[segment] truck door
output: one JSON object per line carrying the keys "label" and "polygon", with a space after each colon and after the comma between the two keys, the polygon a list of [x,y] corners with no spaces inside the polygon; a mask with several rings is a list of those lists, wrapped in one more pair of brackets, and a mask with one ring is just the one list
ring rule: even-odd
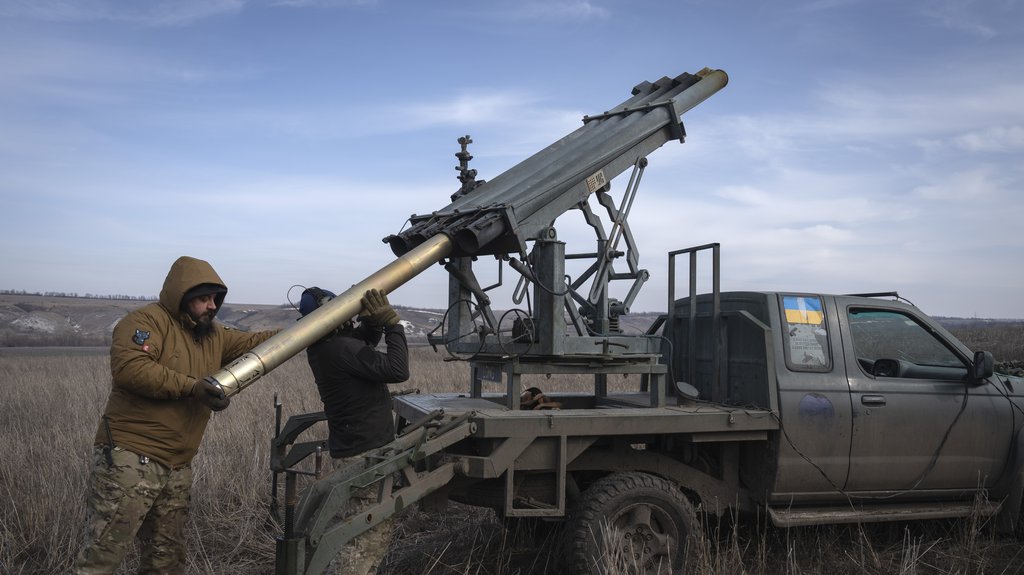
{"label": "truck door", "polygon": [[779,440],[776,480],[773,489],[773,502],[780,503],[844,500],[840,493],[848,474],[852,421],[849,389],[841,349],[838,318],[830,298],[812,294],[778,294],[778,317],[774,322],[781,327],[781,345],[776,346],[776,370],[778,374],[779,408],[785,432]]}
{"label": "truck door", "polygon": [[1012,415],[1008,401],[992,383],[973,384],[968,382],[968,352],[930,319],[897,302],[867,302],[863,299],[837,297],[853,414],[853,424],[847,492],[871,492],[889,499],[921,497],[958,497],[978,488],[990,486],[1002,474],[1011,439]]}

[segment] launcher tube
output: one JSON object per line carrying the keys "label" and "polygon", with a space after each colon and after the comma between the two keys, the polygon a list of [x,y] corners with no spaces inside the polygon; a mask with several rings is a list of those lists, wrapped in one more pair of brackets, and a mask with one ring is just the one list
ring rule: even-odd
{"label": "launcher tube", "polygon": [[[592,130],[601,137],[591,146],[572,154],[563,164],[559,173],[549,178],[550,183],[546,189],[538,189],[532,186],[509,196],[516,209],[521,225],[534,213],[562,202],[566,210],[578,201],[577,197],[564,198],[561,194],[577,185],[598,169],[604,168],[606,177],[610,180],[634,163],[638,156],[645,156],[665,143],[668,139],[663,132],[669,124],[677,122],[681,119],[671,115],[668,108],[659,107],[640,114],[630,115],[626,121],[611,123],[619,117],[606,118]],[[704,101],[727,84],[728,76],[722,70],[709,70],[698,82],[677,91],[669,98],[673,103],[675,114],[682,115]],[[660,96],[649,100],[653,102],[661,100]]]}
{"label": "launcher tube", "polygon": [[[617,143],[635,141],[638,133],[642,133],[644,128],[636,126],[652,122],[645,113],[636,114],[614,115],[579,129],[579,135],[571,140],[566,140],[561,149],[545,156],[537,155],[522,163],[527,164],[526,176],[519,181],[510,183],[511,190],[500,192],[502,200],[517,207],[527,198],[541,197],[549,200],[547,192],[553,187],[566,189],[568,185],[560,186],[551,184],[571,184],[576,182],[565,182],[567,177],[586,177],[594,171],[590,168],[581,175],[570,176],[571,171],[582,165],[593,164],[600,158],[609,154],[608,149]],[[670,95],[682,89],[682,86],[672,86],[667,82],[664,86],[644,96],[643,101],[652,102],[671,99]],[[618,111],[636,104],[635,97],[611,111]],[[667,114],[663,114],[664,120],[660,120],[662,127],[670,119]]]}
{"label": "launcher tube", "polygon": [[[680,137],[679,117],[724,87],[729,80],[724,71],[705,68],[696,74],[683,74],[675,78],[663,78],[654,83],[646,82],[635,87],[632,97],[605,113],[585,117],[583,126],[508,170],[455,199],[447,207],[428,215],[412,216],[410,229],[386,239],[398,255],[423,238],[442,231],[456,241],[455,256],[510,253],[529,241],[539,239],[552,221],[587,198],[600,178],[588,182],[588,178],[599,175],[607,182],[670,140]],[[479,225],[485,218],[492,219],[498,213],[503,214],[499,222],[490,221],[483,229]]]}
{"label": "launcher tube", "polygon": [[[461,201],[457,201],[448,208],[462,208],[462,204],[502,202],[515,206],[517,215],[527,217],[556,196],[630,148],[671,123],[680,120],[669,116],[667,108],[656,108],[635,113],[613,115],[584,126],[509,170],[487,182],[483,187]],[[676,113],[682,115],[724,87],[729,78],[722,70],[708,70],[692,83],[676,85],[667,77],[658,82],[659,87],[653,91],[635,95],[610,111],[617,112],[640,105],[673,101]],[[668,138],[659,138],[655,148],[664,143]],[[629,158],[630,164],[637,158]]]}
{"label": "launcher tube", "polygon": [[[577,162],[579,157],[587,157],[591,152],[595,144],[607,139],[607,135],[598,133],[590,126],[584,125],[576,130],[499,175],[487,181],[488,197],[493,198],[501,198],[504,202],[512,203],[509,198],[520,195],[540,182],[548,181],[553,174]],[[654,91],[640,91],[610,111],[617,111],[631,107],[637,104],[658,99],[673,88],[667,80],[661,87]],[[446,209],[456,209],[476,204],[479,194],[458,199]],[[607,127],[629,119],[622,116],[613,116],[602,122]],[[651,83],[646,83],[636,88],[649,87]]]}
{"label": "launcher tube", "polygon": [[380,289],[389,293],[419,274],[448,255],[452,249],[452,242],[446,235],[439,234],[432,237],[350,288],[308,315],[294,325],[280,332],[251,350],[211,376],[218,383],[222,386],[228,396],[234,395],[359,313],[362,309],[361,298],[368,289]]}

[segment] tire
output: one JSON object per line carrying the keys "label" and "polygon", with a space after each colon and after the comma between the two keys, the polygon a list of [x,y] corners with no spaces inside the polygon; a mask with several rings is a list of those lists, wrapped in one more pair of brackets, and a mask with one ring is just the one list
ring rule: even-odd
{"label": "tire", "polygon": [[695,553],[695,545],[702,533],[692,505],[673,483],[657,476],[639,472],[614,473],[595,482],[584,492],[566,532],[568,572],[580,575],[603,575],[634,574],[655,575],[683,573]]}

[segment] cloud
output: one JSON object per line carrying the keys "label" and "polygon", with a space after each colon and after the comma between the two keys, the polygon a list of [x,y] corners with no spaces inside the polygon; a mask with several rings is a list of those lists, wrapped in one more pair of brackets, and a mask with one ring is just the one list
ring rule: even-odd
{"label": "cloud", "polygon": [[[822,120],[816,123],[817,129],[832,131],[840,138],[904,134],[923,137],[929,134],[948,133],[976,129],[980,125],[996,126],[1005,124],[1018,125],[1024,121],[1024,112],[1019,103],[1024,100],[1024,83],[1021,79],[1019,63],[1008,69],[1000,62],[989,65],[972,62],[949,62],[940,69],[929,68],[877,70],[871,74],[824,81],[815,92],[815,115]],[[798,118],[798,126],[811,127],[816,125]]]}
{"label": "cloud", "polygon": [[354,6],[359,6],[376,5],[379,0],[268,0],[268,4],[275,7],[300,8],[330,8]]}
{"label": "cloud", "polygon": [[[251,6],[263,5],[268,7],[298,9],[312,8],[325,9],[378,4],[378,0],[150,0],[143,2],[123,0],[10,0],[0,5],[0,16],[60,22],[121,22],[153,27],[186,25],[209,18],[237,14]],[[611,11],[593,2],[585,0],[553,0],[549,2],[531,2],[515,6],[511,15],[519,19],[542,20],[605,20],[611,17]]]}
{"label": "cloud", "polygon": [[990,152],[1009,153],[1016,152],[1024,148],[1024,126],[1018,125],[1010,126],[994,126],[986,129],[970,132],[957,137],[953,141],[954,145],[968,152]]}
{"label": "cloud", "polygon": [[502,91],[475,90],[463,92],[448,98],[440,98],[430,102],[397,108],[393,106],[372,111],[374,130],[379,131],[405,131],[441,128],[471,130],[479,152],[485,149],[488,156],[523,157],[531,154],[566,135],[579,127],[583,112],[550,105],[542,97],[523,91],[508,90]]}
{"label": "cloud", "polygon": [[805,3],[797,7],[797,10],[808,13],[827,11],[859,5],[862,0],[814,0]]}
{"label": "cloud", "polygon": [[486,92],[464,93],[447,100],[407,107],[402,110],[406,120],[414,127],[421,127],[442,124],[461,124],[476,125],[494,122],[511,115],[519,116],[532,110],[537,98],[526,93],[504,92]]}
{"label": "cloud", "polygon": [[56,22],[116,22],[155,27],[170,27],[187,25],[210,18],[239,14],[249,6],[262,5],[274,8],[302,9],[307,8],[325,9],[357,6],[376,5],[378,0],[147,0],[143,1],[121,0],[9,0],[0,5],[0,16]]}
{"label": "cloud", "polygon": [[505,90],[500,92],[479,91],[465,92],[450,98],[400,109],[405,125],[413,129],[441,125],[465,125],[469,126],[498,125],[517,126],[519,131],[528,132],[547,126],[543,131],[548,132],[558,130],[563,136],[566,132],[565,127],[571,126],[569,130],[577,128],[583,114],[577,111],[545,107],[542,98],[528,93]]}
{"label": "cloud", "polygon": [[932,183],[916,187],[912,191],[913,195],[923,200],[950,202],[972,202],[982,200],[990,200],[998,198],[1003,187],[996,179],[995,170],[990,166],[983,166],[978,168],[962,172],[944,173]]}
{"label": "cloud", "polygon": [[152,0],[144,2],[109,0],[15,0],[0,7],[0,15],[59,22],[80,22],[103,21],[124,22],[149,26],[172,26],[186,24],[214,16],[237,13],[246,6],[246,0]]}
{"label": "cloud", "polygon": [[63,37],[52,34],[35,35],[24,32],[15,32],[0,38],[0,67],[4,72],[0,77],[0,101],[14,102],[26,109],[43,109],[48,104],[56,105],[56,110],[74,110],[97,106],[113,111],[121,111],[125,102],[136,100],[143,104],[151,106],[181,94],[176,88],[193,89],[199,84],[222,86],[257,77],[261,71],[252,65],[219,65],[202,55],[167,55],[166,51],[141,49],[127,50],[115,42],[97,42],[71,36]]}
{"label": "cloud", "polygon": [[994,2],[968,0],[934,0],[921,3],[922,14],[940,27],[984,39],[990,39],[998,35],[998,30],[984,21],[986,15],[990,14],[990,9],[998,3]]}
{"label": "cloud", "polygon": [[762,207],[770,205],[772,201],[769,195],[763,190],[747,185],[742,186],[726,186],[717,191],[716,195],[722,199],[734,201],[740,204],[752,207]]}
{"label": "cloud", "polygon": [[970,162],[1005,162],[1024,147],[1024,87],[1020,74],[1011,73],[998,64],[960,67],[961,72],[952,77],[946,70],[957,63],[946,63],[942,69],[877,69],[871,74],[822,79],[803,101],[795,101],[781,111],[773,108],[759,114],[729,113],[700,118],[685,146],[668,154],[676,161],[718,168],[728,182],[727,166],[742,160],[745,170],[767,178],[800,164],[801,170],[842,175],[890,173],[889,181],[878,182],[887,187],[905,190],[932,182],[922,179],[921,164],[938,173],[965,169]]}
{"label": "cloud", "polygon": [[611,11],[592,2],[581,0],[552,0],[547,2],[529,2],[517,7],[515,15],[521,19],[540,20],[605,20],[611,17]]}

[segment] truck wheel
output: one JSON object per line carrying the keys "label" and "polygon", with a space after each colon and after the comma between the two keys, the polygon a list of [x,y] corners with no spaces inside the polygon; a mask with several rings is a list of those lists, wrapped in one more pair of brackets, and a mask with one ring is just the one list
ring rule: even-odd
{"label": "truck wheel", "polygon": [[640,472],[615,473],[596,481],[585,491],[567,532],[569,571],[577,574],[598,575],[627,573],[658,574],[682,573],[692,555],[701,531],[692,505],[675,485],[663,478]]}

